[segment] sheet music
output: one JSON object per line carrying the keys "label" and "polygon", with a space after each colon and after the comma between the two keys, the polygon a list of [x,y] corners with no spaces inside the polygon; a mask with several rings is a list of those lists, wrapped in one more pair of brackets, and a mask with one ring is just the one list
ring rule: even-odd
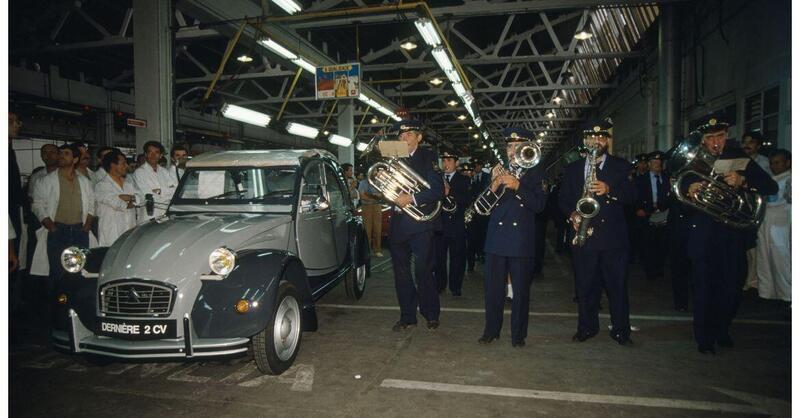
{"label": "sheet music", "polygon": [[751,160],[748,158],[738,158],[734,159],[716,160],[714,165],[713,172],[719,174],[723,174],[727,173],[731,171],[741,171],[745,170],[747,165]]}
{"label": "sheet music", "polygon": [[381,141],[378,143],[378,147],[382,156],[387,157],[404,158],[409,156],[408,147],[406,143],[401,141]]}

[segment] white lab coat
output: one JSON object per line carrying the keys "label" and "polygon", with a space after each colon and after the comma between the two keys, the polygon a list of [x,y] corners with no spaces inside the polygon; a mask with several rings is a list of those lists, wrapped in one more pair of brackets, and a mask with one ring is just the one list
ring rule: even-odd
{"label": "white lab coat", "polygon": [[[54,220],[60,196],[59,170],[54,170],[37,182],[34,192],[32,207],[32,211],[39,221],[48,218]],[[44,276],[49,276],[49,263],[47,255],[47,242],[48,230],[43,226],[36,232],[37,242],[29,274]],[[94,191],[90,180],[83,175],[77,174],[81,195],[82,222],[85,223],[88,215],[95,213]],[[98,246],[93,234],[89,233],[90,248]]]}
{"label": "white lab coat", "polygon": [[791,174],[790,170],[772,178],[778,183],[779,189],[777,194],[768,197],[767,207],[764,219],[758,231],[757,263],[758,287],[759,296],[768,299],[778,299],[791,302],[791,205],[786,199],[785,191],[790,188]]}
{"label": "white lab coat", "polygon": [[145,163],[134,172],[132,176],[133,181],[138,193],[143,196],[147,194],[152,194],[155,203],[160,204],[165,207],[160,207],[156,206],[153,216],[147,216],[145,207],[138,210],[138,219],[140,224],[146,222],[154,217],[158,217],[164,214],[166,205],[170,202],[177,186],[177,179],[171,174],[169,169],[159,166],[154,170],[149,164]]}
{"label": "white lab coat", "polygon": [[96,171],[92,172],[90,171],[93,183],[95,186],[108,176],[108,175],[104,168],[103,167],[99,167]]}
{"label": "white lab coat", "polygon": [[[136,195],[137,191],[131,180],[127,179],[123,182],[123,187],[120,187],[110,176],[106,175],[95,187],[96,214],[99,218],[98,233],[98,245],[102,247],[111,246],[118,237],[128,230],[136,226],[136,208],[127,208],[127,203],[119,198],[119,194]],[[140,196],[137,200],[144,199]]]}

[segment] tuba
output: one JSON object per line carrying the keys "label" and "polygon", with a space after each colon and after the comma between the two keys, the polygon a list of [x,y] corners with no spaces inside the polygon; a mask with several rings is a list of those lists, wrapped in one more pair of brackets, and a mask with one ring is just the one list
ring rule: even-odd
{"label": "tuba", "polygon": [[[367,173],[368,182],[374,187],[380,191],[387,200],[394,202],[400,194],[404,193],[412,195],[426,189],[430,189],[430,184],[426,181],[402,161],[394,157],[389,157],[383,161],[377,162],[371,166]],[[433,219],[438,213],[442,206],[442,202],[437,202],[433,210],[427,213],[415,205],[408,205],[401,210],[417,221],[423,222]]]}
{"label": "tuba", "polygon": [[[483,216],[489,216],[492,210],[497,204],[505,192],[505,186],[495,191],[491,191],[492,183],[488,186],[465,212],[465,223],[469,223],[476,213]],[[522,168],[522,172],[519,175],[520,178],[528,169],[532,168],[538,164],[541,158],[541,149],[535,142],[529,141],[518,144],[515,148],[511,163],[515,164]],[[492,171],[493,175],[492,180],[498,176],[504,175],[508,173],[499,163]]]}
{"label": "tuba", "polygon": [[591,219],[595,217],[600,211],[600,206],[598,201],[594,198],[594,194],[589,189],[592,183],[597,180],[596,171],[597,167],[597,144],[586,140],[588,149],[587,159],[589,166],[589,171],[586,175],[582,197],[576,202],[576,213],[580,218],[575,236],[573,237],[572,244],[581,247],[585,244],[587,238],[592,235],[593,229],[590,225]]}
{"label": "tuba", "polygon": [[[766,206],[763,198],[753,190],[745,189],[735,189],[723,181],[720,174],[714,172],[714,166],[718,157],[707,151],[702,143],[702,133],[698,131],[692,131],[674,150],[668,162],[667,167],[673,180],[672,190],[676,198],[683,204],[706,213],[717,221],[734,228],[745,229],[758,227],[763,220],[765,214]],[[697,177],[704,183],[696,195],[690,197],[680,192],[681,186],[687,176]]]}

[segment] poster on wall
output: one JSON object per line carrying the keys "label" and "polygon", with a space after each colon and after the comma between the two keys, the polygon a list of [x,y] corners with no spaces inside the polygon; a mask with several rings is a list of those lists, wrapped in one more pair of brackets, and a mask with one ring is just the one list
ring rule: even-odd
{"label": "poster on wall", "polygon": [[360,93],[360,64],[356,63],[318,67],[316,68],[316,100],[335,99],[358,98]]}

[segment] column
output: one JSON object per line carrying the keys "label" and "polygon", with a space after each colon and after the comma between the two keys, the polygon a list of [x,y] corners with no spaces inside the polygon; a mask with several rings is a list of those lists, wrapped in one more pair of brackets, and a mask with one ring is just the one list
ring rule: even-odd
{"label": "column", "polygon": [[134,81],[136,118],[147,120],[147,128],[136,128],[136,142],[137,152],[141,152],[144,143],[151,140],[160,141],[168,151],[173,145],[173,116],[172,112],[173,90],[173,42],[170,27],[172,12],[171,2],[158,0],[133,0],[134,48]]}
{"label": "column", "polygon": [[339,110],[339,113],[337,121],[338,130],[338,134],[353,139],[353,143],[348,147],[338,147],[338,162],[341,164],[347,163],[354,164],[354,147],[357,141],[354,135],[354,104],[352,99],[341,100],[338,106]]}
{"label": "column", "polygon": [[656,148],[664,152],[671,147],[676,136],[680,131],[679,123],[680,99],[679,89],[680,85],[680,62],[677,49],[679,45],[677,32],[675,28],[675,5],[665,4],[661,9],[659,19],[658,60],[659,77],[658,86],[658,124]]}

